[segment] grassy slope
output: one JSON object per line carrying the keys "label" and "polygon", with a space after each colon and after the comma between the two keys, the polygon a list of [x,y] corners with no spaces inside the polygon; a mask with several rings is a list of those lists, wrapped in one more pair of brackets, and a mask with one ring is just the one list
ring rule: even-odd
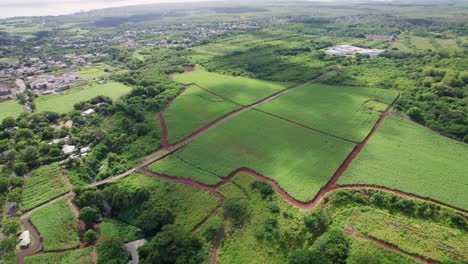
{"label": "grassy slope", "polygon": [[447,257],[455,259],[468,259],[468,246],[466,242],[468,238],[468,233],[461,231],[461,230],[414,218],[410,218],[405,216],[392,214],[384,210],[366,207],[360,208],[355,207],[343,209],[337,218],[346,217],[342,223],[344,226],[351,227],[359,233],[375,238],[397,246],[404,251],[417,254],[440,261]]}
{"label": "grassy slope", "polygon": [[25,258],[25,264],[48,264],[52,263],[71,264],[93,264],[94,262],[92,251],[92,247],[88,247],[86,248],[69,251],[58,253],[51,253],[39,254],[31,256]]}
{"label": "grassy slope", "polygon": [[[179,177],[189,177],[210,184],[220,181],[216,176],[225,177],[235,170],[241,167],[248,167],[276,181],[291,195],[300,200],[306,201],[312,199],[319,190],[330,178],[353,148],[354,144],[338,139],[308,130],[262,113],[253,110],[238,115],[210,130],[187,146],[174,154],[150,166],[150,168],[156,172]],[[193,166],[199,168],[194,170]]]}
{"label": "grassy slope", "polygon": [[[119,185],[124,186],[130,189],[143,186],[147,187],[151,191],[151,196],[150,200],[155,204],[159,204],[167,206],[172,209],[176,217],[176,224],[183,226],[190,230],[194,227],[216,207],[218,200],[213,196],[200,190],[194,188],[160,180],[139,174],[134,174],[118,182]],[[127,222],[134,224],[140,212],[141,208],[138,207],[130,209],[127,211],[118,216]]]}
{"label": "grassy slope", "polygon": [[63,198],[32,213],[30,217],[32,223],[37,229],[40,234],[43,241],[43,246],[45,251],[52,250],[70,249],[79,246],[80,241],[77,233],[78,229],[77,219],[73,215],[70,207],[66,199]]}
{"label": "grassy slope", "polygon": [[415,264],[420,263],[408,257],[397,254],[385,249],[379,247],[375,245],[371,242],[358,238],[354,238],[351,243],[351,247],[349,252],[349,256],[347,260],[347,264],[361,264],[366,263],[393,264],[398,263],[401,264]]}
{"label": "grassy slope", "polygon": [[23,210],[28,210],[37,206],[40,204],[67,192],[68,188],[66,185],[57,163],[54,163],[50,165],[43,166],[37,169],[30,173],[26,181],[25,186],[23,193]]}
{"label": "grassy slope", "polygon": [[390,90],[350,87],[329,86],[314,84],[310,84],[291,91],[275,100],[259,107],[259,109],[303,124],[327,133],[358,142],[362,141],[368,134],[379,117],[381,108],[372,110],[373,103],[368,100],[380,101],[386,104],[390,104],[396,96],[398,92]]}
{"label": "grassy slope", "polygon": [[108,239],[115,238],[119,239],[126,243],[140,239],[143,237],[143,233],[136,228],[115,219],[110,218],[106,218],[99,226],[99,238],[97,242],[98,244],[103,242]]}
{"label": "grassy slope", "polygon": [[[272,201],[263,200],[259,192],[251,189],[251,183],[255,180],[247,174],[240,173],[233,179],[238,183],[246,190],[248,190],[251,199],[247,202],[249,206],[249,218],[246,224],[239,227],[234,227],[230,221],[228,224],[226,234],[218,253],[218,257],[219,263],[227,264],[228,263],[287,263],[287,258],[288,254],[294,248],[282,248],[276,243],[268,239],[258,240],[255,236],[257,228],[261,227],[266,219],[275,217],[278,221],[278,231],[280,237],[288,236],[293,237],[297,236],[301,237],[300,232],[303,225],[302,219],[304,212],[297,209],[286,203],[276,194],[273,195]],[[275,214],[270,212],[267,205],[271,203],[277,204],[280,209],[280,214]],[[283,213],[287,213],[290,217],[284,218]],[[241,192],[237,194],[233,194],[232,197],[237,197]]]}
{"label": "grassy slope", "polygon": [[131,89],[131,88],[120,83],[114,82],[110,82],[103,84],[95,84],[95,83],[74,88],[63,92],[63,95],[52,94],[50,95],[38,97],[35,101],[38,112],[51,111],[61,113],[66,113],[72,111],[74,104],[79,102],[88,100],[93,98],[99,95],[108,96],[115,100],[123,95],[128,93]]}
{"label": "grassy slope", "polygon": [[377,132],[353,162],[340,180],[338,184],[372,184],[396,189],[441,201],[468,210],[468,201],[466,197],[468,190],[468,179],[466,175],[468,164],[465,159],[468,155],[468,145],[450,140],[414,123],[394,118],[386,118]]}
{"label": "grassy slope", "polygon": [[216,94],[222,96],[239,104],[248,105],[277,92],[291,85],[290,83],[277,83],[258,80],[240,77],[236,77],[214,73],[209,72],[202,70],[197,70],[187,73],[174,75],[174,79],[175,81],[187,84],[191,83],[195,83],[202,87],[207,89]]}
{"label": "grassy slope", "polygon": [[207,92],[195,86],[192,86],[175,100],[173,104],[163,113],[169,132],[168,140],[171,144],[177,142],[188,136],[193,132],[204,125],[222,116],[241,107]]}
{"label": "grassy slope", "polygon": [[15,118],[19,116],[23,111],[23,106],[19,104],[16,100],[7,100],[9,101],[0,102],[0,121],[7,117],[13,117]]}

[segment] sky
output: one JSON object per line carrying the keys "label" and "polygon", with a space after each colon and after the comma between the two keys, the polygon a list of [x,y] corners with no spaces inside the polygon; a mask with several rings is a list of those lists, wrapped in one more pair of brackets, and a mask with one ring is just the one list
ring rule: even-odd
{"label": "sky", "polygon": [[161,3],[202,1],[200,0],[0,0],[0,18],[4,18],[22,16],[41,16],[70,14],[82,11],[87,11],[95,9],[132,5],[144,4]]}

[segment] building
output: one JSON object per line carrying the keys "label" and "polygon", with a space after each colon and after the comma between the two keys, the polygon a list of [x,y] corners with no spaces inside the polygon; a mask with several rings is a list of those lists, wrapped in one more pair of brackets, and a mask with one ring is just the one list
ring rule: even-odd
{"label": "building", "polygon": [[29,230],[27,230],[20,234],[19,239],[20,240],[19,244],[21,248],[25,248],[29,247],[30,243],[30,234]]}
{"label": "building", "polygon": [[64,145],[62,148],[63,153],[67,155],[72,154],[76,151],[76,147],[73,145]]}
{"label": "building", "polygon": [[85,117],[93,115],[95,112],[95,110],[93,109],[89,109],[85,111],[82,113],[82,116],[86,116]]}
{"label": "building", "polygon": [[71,120],[69,120],[65,122],[64,125],[66,127],[71,128],[73,125],[73,121]]}
{"label": "building", "polygon": [[360,54],[366,54],[370,56],[376,56],[384,52],[386,50],[378,49],[370,49],[357,47],[349,45],[339,45],[331,47],[330,47],[326,49],[325,53],[328,55],[346,56]]}

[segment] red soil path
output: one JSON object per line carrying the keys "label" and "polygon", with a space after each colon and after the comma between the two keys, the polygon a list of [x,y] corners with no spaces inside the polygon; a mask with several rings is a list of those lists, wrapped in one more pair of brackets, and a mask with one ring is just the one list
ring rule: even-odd
{"label": "red soil path", "polygon": [[426,264],[433,264],[437,263],[437,261],[423,257],[423,256],[416,254],[407,252],[401,249],[396,246],[380,240],[372,237],[362,235],[362,234],[357,233],[351,228],[345,228],[342,232],[348,236],[363,239],[369,241],[382,248],[384,248],[397,254],[410,257],[416,261]]}
{"label": "red soil path", "polygon": [[41,251],[42,251],[42,241],[40,236],[36,229],[31,223],[29,220],[25,219],[21,219],[24,229],[29,230],[30,234],[33,238],[34,240],[33,245],[28,248],[17,253],[16,258],[16,263],[21,264],[25,263],[24,262],[24,258],[28,256],[31,256]]}

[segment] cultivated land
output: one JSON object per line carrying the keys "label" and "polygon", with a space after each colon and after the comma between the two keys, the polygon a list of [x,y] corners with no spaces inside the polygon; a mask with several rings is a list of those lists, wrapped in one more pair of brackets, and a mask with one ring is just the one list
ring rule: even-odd
{"label": "cultivated land", "polygon": [[164,111],[163,115],[169,132],[168,139],[169,143],[174,143],[179,141],[188,136],[199,128],[222,116],[239,108],[239,106],[206,91],[196,86],[191,86],[182,94],[177,97],[171,106]]}
{"label": "cultivated land", "polygon": [[71,249],[79,246],[80,240],[77,233],[78,229],[77,219],[73,215],[67,200],[63,198],[53,203],[45,206],[32,213],[30,217],[32,223],[37,229],[42,238],[43,246],[45,251]]}
{"label": "cultivated land", "polygon": [[249,110],[211,129],[185,147],[174,154],[162,160],[151,165],[150,169],[158,173],[178,177],[190,178],[208,184],[215,184],[238,168],[247,167],[259,173],[276,181],[285,191],[298,200],[303,201],[310,201],[315,195],[328,181],[354,147],[354,144],[340,139],[319,133],[254,110]]}
{"label": "cultivated land", "polygon": [[25,258],[25,264],[48,264],[52,263],[73,264],[93,264],[94,262],[92,253],[93,247],[88,247],[82,249],[72,250],[59,253],[49,253],[39,254],[31,256]]}
{"label": "cultivated land", "polygon": [[108,73],[113,70],[113,67],[104,64],[100,64],[95,66],[81,69],[76,73],[81,77],[87,79],[92,79],[107,76],[111,73]]}
{"label": "cultivated land", "polygon": [[18,103],[18,101],[14,100],[9,100],[1,102],[0,103],[0,121],[7,117],[12,117],[17,118],[22,112],[23,114],[23,106]]}
{"label": "cultivated land", "polygon": [[397,92],[393,90],[351,87],[331,86],[315,84],[309,84],[297,88],[280,97],[275,100],[258,107],[259,110],[276,115],[307,126],[332,135],[356,142],[362,141],[368,134],[386,107],[396,98]]}
{"label": "cultivated land", "polygon": [[68,189],[62,175],[61,174],[60,169],[57,163],[53,163],[53,164],[41,167],[35,170],[28,174],[23,192],[22,206],[23,210],[28,210],[33,208],[49,200],[67,192]]}
{"label": "cultivated land", "polygon": [[131,88],[123,84],[111,81],[103,84],[92,83],[73,88],[63,92],[63,95],[59,94],[52,94],[40,97],[35,100],[37,110],[41,112],[45,111],[49,111],[61,113],[66,113],[72,111],[75,103],[89,100],[99,95],[111,97],[113,100],[117,99],[126,94],[131,90]]}
{"label": "cultivated land", "polygon": [[248,105],[277,92],[293,84],[289,83],[278,83],[252,79],[241,77],[235,77],[206,71],[198,69],[194,71],[182,74],[177,74],[173,76],[175,81],[186,84],[194,83],[216,94],[241,105]]}
{"label": "cultivated land", "polygon": [[[151,194],[149,202],[151,206],[162,205],[172,209],[176,218],[175,222],[190,230],[210,214],[210,212],[218,205],[218,199],[210,194],[193,187],[185,186],[153,178],[140,174],[132,174],[132,175],[118,182],[117,184],[130,190],[140,187],[145,187],[149,189]],[[134,225],[138,215],[144,209],[142,204],[119,214],[118,218]]]}
{"label": "cultivated land", "polygon": [[387,187],[429,198],[467,210],[468,204],[466,197],[468,190],[468,179],[466,175],[468,164],[466,160],[468,153],[468,145],[445,138],[428,129],[414,123],[396,118],[387,117],[379,129],[341,178],[337,184],[343,185],[358,184],[367,184]]}

